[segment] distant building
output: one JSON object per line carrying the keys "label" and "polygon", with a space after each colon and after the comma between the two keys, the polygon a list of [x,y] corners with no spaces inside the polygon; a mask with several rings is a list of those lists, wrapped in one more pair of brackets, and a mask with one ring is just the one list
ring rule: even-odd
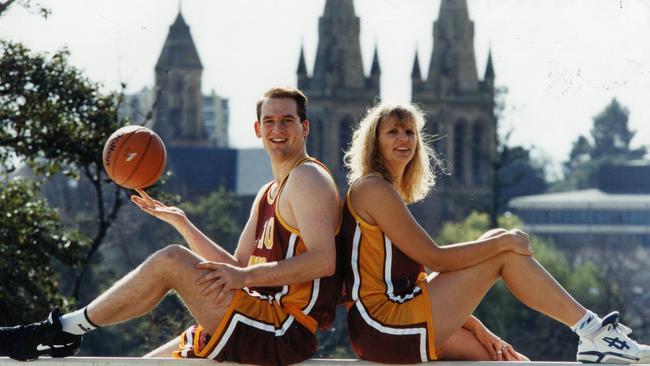
{"label": "distant building", "polygon": [[[167,189],[182,194],[186,199],[205,195],[222,187],[241,196],[255,195],[259,187],[272,179],[270,165],[264,163],[267,159],[260,159],[259,155],[265,152],[261,149],[230,149],[228,141],[229,109],[229,101],[212,91],[210,95],[203,95],[201,91],[202,64],[188,26],[180,11],[169,31],[155,69],[156,77],[156,84],[154,89],[145,88],[139,93],[127,96],[121,110],[121,114],[130,116],[134,123],[142,123],[156,131],[165,141],[168,154],[168,170],[172,170],[172,176],[167,185]],[[256,189],[252,190],[249,185],[257,185]]]}
{"label": "distant building", "polygon": [[355,14],[353,0],[326,0],[323,16],[319,20],[319,41],[313,71],[310,76],[307,69],[302,48],[297,71],[299,89],[303,90],[309,99],[308,118],[311,124],[308,145],[309,153],[324,162],[333,172],[337,182],[342,187],[347,186],[345,177],[346,173],[343,163],[343,155],[351,140],[353,129],[368,109],[380,98],[380,69],[376,48],[369,77],[364,70],[359,39],[360,19]]}
{"label": "distant building", "polygon": [[491,54],[488,55],[483,80],[478,78],[474,49],[474,24],[470,19],[466,0],[442,0],[438,18],[433,25],[433,48],[426,80],[421,73],[419,57],[416,51],[411,75],[412,81],[412,100],[426,112],[426,130],[430,135],[437,136],[433,147],[445,163],[449,175],[440,177],[437,189],[428,199],[414,206],[414,215],[423,218],[423,226],[431,232],[439,228],[443,221],[462,219],[473,210],[492,211],[493,180],[497,143],[496,139],[497,121],[494,111],[494,84],[495,76]]}
{"label": "distant building", "polygon": [[[413,207],[413,211],[425,228],[431,232],[440,227],[442,221],[462,218],[473,210],[490,210],[492,201],[491,192],[493,176],[492,168],[496,152],[496,118],[494,114],[494,69],[489,55],[483,80],[478,80],[474,50],[474,27],[469,15],[466,0],[442,0],[438,19],[434,24],[434,46],[427,80],[422,79],[417,52],[412,72],[412,98],[427,114],[427,132],[439,137],[435,147],[444,159],[452,176],[441,176],[439,185],[431,197]],[[376,46],[369,74],[364,71],[359,40],[360,20],[355,14],[353,0],[326,0],[323,16],[319,20],[319,42],[312,74],[308,72],[302,49],[297,68],[298,86],[310,98],[309,115],[311,130],[308,146],[309,152],[320,159],[332,169],[341,188],[347,187],[342,157],[351,140],[352,131],[367,109],[379,101],[381,68]]]}
{"label": "distant building", "polygon": [[524,221],[524,229],[533,234],[553,239],[561,248],[601,244],[650,246],[650,163],[646,162],[603,167],[600,172],[599,188],[593,189],[518,197],[510,201],[509,208]]}

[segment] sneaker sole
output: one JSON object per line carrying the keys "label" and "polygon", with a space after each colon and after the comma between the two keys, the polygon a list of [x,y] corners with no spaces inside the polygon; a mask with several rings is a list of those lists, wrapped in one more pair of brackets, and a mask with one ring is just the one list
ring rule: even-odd
{"label": "sneaker sole", "polygon": [[611,352],[607,352],[603,353],[594,351],[590,352],[586,352],[580,353],[576,356],[578,362],[587,363],[603,363],[626,364],[637,363],[641,360],[639,358],[619,353]]}

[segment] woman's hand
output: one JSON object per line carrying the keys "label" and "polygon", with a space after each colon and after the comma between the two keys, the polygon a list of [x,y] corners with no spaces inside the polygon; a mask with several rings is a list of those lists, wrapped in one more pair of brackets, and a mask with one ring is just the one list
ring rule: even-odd
{"label": "woman's hand", "polygon": [[532,256],[533,252],[532,248],[530,244],[529,237],[526,233],[517,229],[513,229],[505,232],[498,236],[501,238],[499,239],[506,240],[508,250],[512,251],[517,254],[528,256]]}
{"label": "woman's hand", "polygon": [[527,357],[519,353],[509,344],[497,336],[486,327],[476,318],[476,322],[472,322],[471,327],[468,328],[487,351],[493,361],[530,361]]}
{"label": "woman's hand", "polygon": [[153,216],[174,226],[186,220],[185,213],[179,208],[172,206],[167,206],[162,203],[161,202],[150,197],[147,193],[140,189],[136,189],[139,195],[131,195],[131,201],[144,211]]}

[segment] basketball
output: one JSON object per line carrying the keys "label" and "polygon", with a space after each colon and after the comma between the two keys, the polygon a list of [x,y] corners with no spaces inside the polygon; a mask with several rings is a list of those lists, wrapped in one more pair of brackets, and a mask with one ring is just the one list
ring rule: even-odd
{"label": "basketball", "polygon": [[103,151],[103,163],[105,171],[110,179],[124,188],[133,189],[137,188],[141,189],[154,184],[164,172],[166,166],[167,154],[163,141],[155,132],[144,126],[124,126],[114,132],[105,143]]}

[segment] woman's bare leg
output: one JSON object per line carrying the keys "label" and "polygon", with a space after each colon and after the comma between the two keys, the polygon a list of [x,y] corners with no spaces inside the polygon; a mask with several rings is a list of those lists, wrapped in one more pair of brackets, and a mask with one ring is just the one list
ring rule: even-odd
{"label": "woman's bare leg", "polygon": [[472,332],[464,328],[460,328],[453,334],[441,345],[442,353],[441,360],[456,360],[479,361],[488,361],[492,360],[489,354],[485,348],[477,339]]}
{"label": "woman's bare leg", "polygon": [[427,286],[430,296],[432,313],[436,329],[436,346],[443,344],[450,336],[456,332],[474,311],[487,292],[498,279],[502,278],[512,294],[529,307],[542,313],[569,326],[574,325],[587,311],[569,294],[554,279],[534,258],[520,255],[510,252],[505,252],[478,264],[461,270],[441,273],[428,279]]}

